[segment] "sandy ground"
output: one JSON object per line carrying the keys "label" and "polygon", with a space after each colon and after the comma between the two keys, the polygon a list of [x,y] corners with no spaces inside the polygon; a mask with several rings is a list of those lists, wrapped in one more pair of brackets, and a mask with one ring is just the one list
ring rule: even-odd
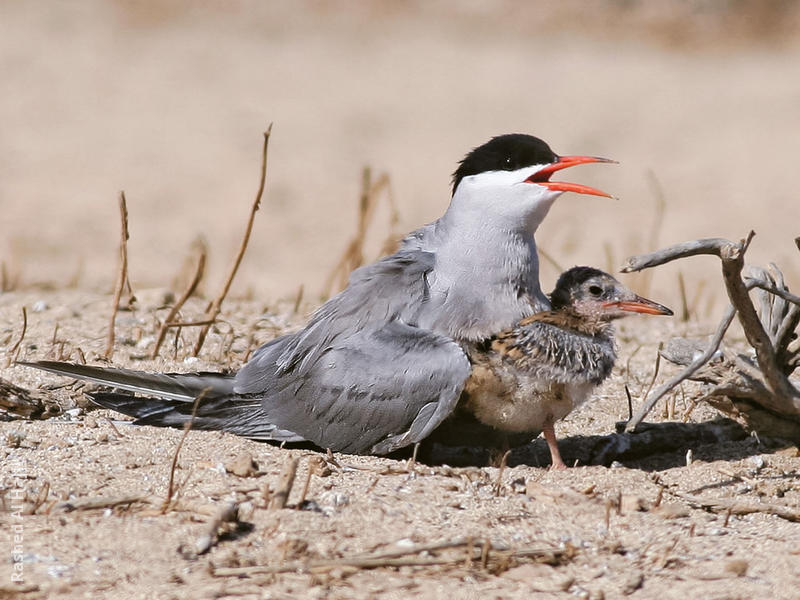
{"label": "sandy ground", "polygon": [[[3,498],[0,508],[0,597],[21,598],[552,598],[797,598],[800,587],[800,485],[797,447],[746,436],[712,444],[690,436],[683,446],[600,465],[586,444],[602,442],[628,414],[624,384],[639,398],[651,381],[657,344],[674,335],[708,335],[719,317],[723,295],[716,259],[692,259],[626,283],[673,308],[680,305],[677,272],[686,276],[690,321],[631,319],[620,326],[618,367],[593,401],[558,427],[572,470],[549,473],[542,440],[512,454],[509,468],[420,464],[409,470],[404,459],[337,457],[310,478],[304,504],[300,502],[307,469],[320,455],[305,449],[281,449],[217,433],[189,432],[176,463],[180,501],[163,515],[171,464],[182,432],[124,425],[115,414],[87,408],[81,386],[11,364],[14,357],[98,361],[105,347],[119,233],[117,193],[126,190],[130,215],[130,273],[138,304],[118,317],[114,364],[157,370],[235,369],[255,346],[302,323],[355,226],[361,168],[389,174],[403,233],[439,216],[448,203],[449,175],[465,152],[499,132],[522,131],[542,136],[560,153],[610,156],[621,164],[575,169],[569,178],[614,192],[619,202],[567,195],[554,208],[538,234],[539,243],[561,266],[582,263],[614,268],[627,255],[686,239],[757,232],[748,260],[779,263],[794,290],[800,289],[800,263],[795,245],[800,214],[793,176],[800,145],[799,11],[790,3],[736,3],[748,10],[728,11],[728,3],[543,2],[530,9],[514,2],[139,3],[100,2],[0,4],[0,282],[0,378],[55,399],[73,412],[45,422],[0,422]],[[167,342],[155,362],[146,358],[171,285],[197,235],[207,238],[211,251],[205,295],[214,294],[237,246],[258,180],[261,132],[274,121],[265,198],[244,263],[218,325],[197,359],[187,359],[192,333]],[[213,514],[230,501],[239,502],[241,525],[205,554],[194,554]],[[705,424],[716,415],[706,406],[691,407],[698,390],[687,385],[674,396],[674,420]],[[290,456],[301,460],[288,509],[266,508]],[[14,534],[21,535],[25,582],[13,583]],[[369,233],[371,253],[389,232],[385,207]],[[245,478],[232,473],[242,455],[258,464]],[[28,308],[28,328],[19,349],[10,352],[21,334],[21,307]],[[559,270],[545,262],[542,287],[549,290]],[[128,503],[91,509],[85,502],[122,498]],[[23,494],[22,533],[16,531],[16,494]],[[198,317],[205,302],[194,298],[184,315]],[[296,313],[292,301],[301,283],[307,299]],[[437,564],[392,566],[391,560]],[[663,365],[657,384],[674,371]],[[659,407],[650,420],[668,421]]]}
{"label": "sandy ground", "polygon": [[[797,447],[741,434],[710,440],[690,435],[668,449],[652,447],[639,456],[598,462],[595,450],[627,415],[624,384],[638,400],[652,378],[657,343],[674,335],[709,333],[703,324],[639,318],[620,324],[620,357],[612,377],[591,402],[558,425],[565,461],[579,465],[565,472],[551,472],[543,439],[515,451],[502,472],[469,454],[450,454],[445,467],[434,448],[425,462],[409,469],[404,459],[336,455],[331,459],[308,449],[283,449],[217,432],[189,432],[177,458],[175,474],[178,501],[165,514],[161,512],[181,431],[131,426],[109,411],[78,408],[49,421],[0,423],[4,490],[0,547],[9,558],[17,548],[23,558],[24,584],[13,583],[13,560],[0,562],[0,597],[29,598],[273,598],[525,598],[529,597],[636,598],[796,598],[800,577],[800,459]],[[155,362],[144,357],[152,346],[161,289],[145,294],[136,311],[119,313],[114,363],[135,368],[173,371],[236,368],[253,346],[299,324],[303,317],[286,306],[265,307],[253,301],[230,302],[199,358],[186,360],[194,335],[186,333],[174,347],[171,339]],[[19,338],[19,305],[37,306],[19,350],[20,358],[79,357],[94,361],[104,348],[110,297],[74,292],[41,293],[0,295],[0,317],[14,325],[0,330],[0,343],[7,349]],[[0,378],[46,394],[65,407],[86,407],[83,385],[11,364],[11,352],[0,352]],[[196,553],[215,515],[230,502],[239,503],[240,522],[206,553]],[[714,414],[708,407],[691,407],[698,392],[689,385],[674,395],[675,419],[707,425]],[[281,472],[292,457],[301,461],[287,509],[267,508],[280,486]],[[650,418],[655,424],[668,420],[660,407]],[[203,308],[196,300],[185,311],[188,318]],[[310,464],[317,468],[302,496]],[[657,382],[675,372],[665,365]],[[489,557],[482,563],[480,554],[488,540]]]}

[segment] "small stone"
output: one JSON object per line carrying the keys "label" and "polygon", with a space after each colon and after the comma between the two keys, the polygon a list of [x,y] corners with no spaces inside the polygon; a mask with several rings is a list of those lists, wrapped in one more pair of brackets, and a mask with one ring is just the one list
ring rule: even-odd
{"label": "small stone", "polygon": [[251,453],[245,451],[240,453],[236,458],[229,462],[225,463],[225,470],[230,473],[239,477],[251,477],[258,474],[259,471],[258,466],[255,462]]}
{"label": "small stone", "polygon": [[322,494],[320,498],[320,503],[325,511],[325,509],[337,508],[347,506],[350,502],[349,496],[340,492],[329,491]]}
{"label": "small stone", "polygon": [[95,441],[98,443],[106,443],[109,441],[109,437],[108,433],[104,431],[99,431],[95,436]]}
{"label": "small stone", "polygon": [[36,313],[40,313],[46,311],[49,307],[46,301],[42,299],[35,301],[32,307],[32,312]]}
{"label": "small stone", "polygon": [[628,577],[623,585],[622,591],[624,595],[629,595],[641,588],[644,582],[644,577],[642,573],[634,573]]}
{"label": "small stone", "polygon": [[738,577],[744,576],[749,568],[749,562],[743,559],[735,559],[727,562],[725,566],[725,571],[734,574]]}

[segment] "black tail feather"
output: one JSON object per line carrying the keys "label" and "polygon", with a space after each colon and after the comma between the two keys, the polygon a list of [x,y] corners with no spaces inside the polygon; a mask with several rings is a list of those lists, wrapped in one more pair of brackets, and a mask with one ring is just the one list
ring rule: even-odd
{"label": "black tail feather", "polygon": [[220,430],[256,440],[268,440],[294,442],[305,439],[292,432],[280,429],[270,423],[262,410],[258,399],[247,399],[232,397],[201,398],[194,419],[192,419],[193,403],[139,397],[127,392],[94,392],[89,395],[93,402],[104,408],[110,409],[135,418],[135,425],[148,425],[164,427],[183,427],[190,422],[193,430]]}

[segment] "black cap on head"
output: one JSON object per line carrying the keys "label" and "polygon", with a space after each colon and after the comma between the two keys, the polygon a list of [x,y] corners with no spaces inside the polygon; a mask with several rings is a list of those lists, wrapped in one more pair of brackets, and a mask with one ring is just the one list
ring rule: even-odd
{"label": "black cap on head", "polygon": [[550,164],[557,161],[558,157],[543,140],[526,134],[507,134],[492,138],[490,141],[472,150],[460,163],[458,168],[453,175],[453,194],[462,178],[489,171],[498,171],[503,170],[512,171],[528,166]]}
{"label": "black cap on head", "polygon": [[586,266],[576,266],[566,271],[561,274],[551,295],[551,304],[553,310],[558,310],[571,304],[571,292],[590,279],[598,276],[605,277],[615,281],[613,277],[605,272],[595,268]]}

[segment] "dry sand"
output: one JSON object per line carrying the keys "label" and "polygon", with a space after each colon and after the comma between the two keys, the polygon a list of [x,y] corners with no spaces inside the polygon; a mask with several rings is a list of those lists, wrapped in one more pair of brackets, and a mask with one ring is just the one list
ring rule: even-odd
{"label": "dry sand", "polygon": [[[302,509],[298,510],[309,464],[325,456],[305,449],[282,449],[216,432],[189,431],[178,457],[174,480],[180,491],[177,507],[161,515],[160,508],[168,493],[171,464],[182,435],[180,431],[126,425],[111,411],[78,409],[49,421],[0,423],[5,508],[1,538],[0,597],[28,598],[375,598],[622,598],[796,598],[800,577],[800,485],[798,448],[742,434],[715,442],[689,436],[672,448],[597,466],[582,466],[598,454],[590,451],[628,414],[623,386],[628,385],[637,400],[651,381],[657,342],[672,336],[704,332],[704,326],[663,319],[634,318],[620,324],[620,357],[613,375],[590,402],[557,426],[565,459],[578,467],[551,473],[543,440],[514,452],[506,469],[474,465],[448,467],[419,464],[409,471],[404,460],[336,455],[323,474],[312,476]],[[156,316],[165,312],[142,302],[138,310],[119,314],[114,364],[164,371],[236,368],[251,346],[297,325],[301,318],[285,306],[266,310],[256,302],[231,302],[197,361],[186,359],[194,334],[183,335],[173,356],[170,342],[156,362],[141,358],[152,347]],[[77,347],[92,362],[104,350],[109,298],[79,292],[49,293],[49,305],[31,314],[20,357],[78,356]],[[0,377],[30,389],[39,389],[65,406],[85,405],[84,386],[30,369],[7,366],[11,353],[0,351]],[[243,524],[203,555],[195,555],[212,519],[228,502],[239,502]],[[0,331],[0,344],[7,348],[21,333],[16,313],[21,304],[32,306],[40,295],[12,293],[0,296],[0,318],[18,325]],[[698,391],[689,384],[674,396],[676,420],[702,424],[714,416],[708,407],[691,408]],[[280,486],[280,473],[292,456],[301,461],[288,509],[266,508]],[[24,560],[24,585],[12,585],[13,552],[17,545]],[[400,552],[400,561],[443,562],[419,566],[392,566],[384,554]],[[412,549],[461,541],[455,549],[417,554]],[[480,552],[487,539],[492,547],[485,567]],[[193,300],[186,317],[199,314],[202,304]],[[376,569],[363,556],[384,555]],[[650,419],[656,423],[666,420],[659,406]],[[457,454],[450,457],[463,465],[470,454]],[[675,372],[665,365],[658,382]],[[261,567],[240,573],[229,568]],[[263,567],[288,571],[265,574]],[[466,560],[472,545],[475,560]]]}

